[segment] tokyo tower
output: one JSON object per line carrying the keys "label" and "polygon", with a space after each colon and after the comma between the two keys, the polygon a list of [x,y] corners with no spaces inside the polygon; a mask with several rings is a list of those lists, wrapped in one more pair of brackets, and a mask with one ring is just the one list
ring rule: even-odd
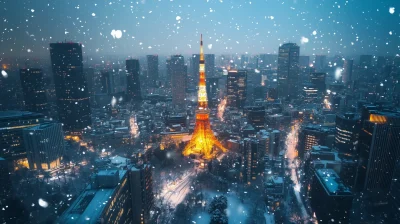
{"label": "tokyo tower", "polygon": [[197,154],[202,155],[203,159],[211,159],[215,156],[217,152],[214,147],[218,148],[224,152],[228,151],[218,140],[214,135],[210,125],[208,104],[206,88],[205,59],[204,61],[203,45],[202,36],[201,34],[200,47],[199,77],[198,102],[198,107],[196,111],[196,122],[194,132],[190,141],[183,151],[183,156],[188,156],[191,154]]}

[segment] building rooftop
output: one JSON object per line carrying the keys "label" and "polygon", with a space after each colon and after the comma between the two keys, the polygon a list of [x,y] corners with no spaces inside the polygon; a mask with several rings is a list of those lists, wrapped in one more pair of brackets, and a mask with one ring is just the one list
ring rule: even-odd
{"label": "building rooftop", "polygon": [[[82,223],[91,224],[97,224],[99,219],[102,212],[111,197],[117,189],[117,187],[111,188],[100,188],[96,189],[89,185],[76,199],[72,204],[61,216],[58,223],[69,224]],[[109,175],[113,172],[115,175],[116,170],[103,170],[99,171],[98,175]],[[123,170],[119,170],[119,180],[121,181],[124,177],[128,171]]]}
{"label": "building rooftop", "polygon": [[339,177],[335,171],[331,169],[319,169],[317,170],[316,171],[316,176],[319,180],[324,188],[327,194],[331,196],[345,196],[352,195],[352,194],[349,188],[344,185]]}
{"label": "building rooftop", "polygon": [[38,113],[31,112],[27,111],[0,111],[0,122],[5,121],[3,120],[14,119],[19,119],[21,117],[41,116],[43,116],[42,114]]}
{"label": "building rooftop", "polygon": [[57,123],[53,123],[47,122],[49,123],[43,123],[39,124],[36,126],[31,127],[24,129],[27,130],[32,130],[30,131],[41,130],[52,126]]}

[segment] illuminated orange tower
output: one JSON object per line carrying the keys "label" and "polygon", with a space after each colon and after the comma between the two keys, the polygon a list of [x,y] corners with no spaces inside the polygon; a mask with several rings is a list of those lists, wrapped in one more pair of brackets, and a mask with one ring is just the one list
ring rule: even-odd
{"label": "illuminated orange tower", "polygon": [[195,127],[194,132],[190,141],[183,151],[183,155],[187,156],[191,154],[198,154],[202,155],[204,159],[209,159],[213,158],[216,153],[216,150],[213,150],[215,146],[224,152],[228,151],[218,140],[211,129],[209,118],[208,100],[207,99],[206,84],[205,63],[203,49],[203,45],[202,36],[201,34],[200,47],[199,77],[198,102],[198,107],[196,111],[196,123]]}

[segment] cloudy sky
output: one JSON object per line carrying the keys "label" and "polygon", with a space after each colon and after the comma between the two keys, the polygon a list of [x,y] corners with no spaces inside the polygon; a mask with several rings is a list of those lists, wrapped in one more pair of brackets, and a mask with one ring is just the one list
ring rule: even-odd
{"label": "cloudy sky", "polygon": [[136,1],[116,0],[0,0],[2,31],[0,38],[0,57],[25,55],[43,56],[48,55],[49,42],[69,41],[82,42],[86,55],[112,55],[139,56],[147,54],[169,55],[178,53],[185,54],[197,53],[200,33],[203,33],[206,52],[218,54],[227,53],[275,53],[281,43],[294,42],[301,45],[301,55],[324,54],[358,55],[362,54],[395,55],[400,53],[400,0],[253,0],[249,1],[233,0],[142,0]]}

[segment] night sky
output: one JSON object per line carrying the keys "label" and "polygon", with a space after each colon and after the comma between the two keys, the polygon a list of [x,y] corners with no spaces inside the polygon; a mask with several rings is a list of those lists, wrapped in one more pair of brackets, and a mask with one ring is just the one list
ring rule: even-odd
{"label": "night sky", "polygon": [[395,55],[400,53],[400,0],[254,0],[250,1],[230,0],[143,0],[139,1],[67,0],[0,0],[2,31],[0,38],[0,53],[3,58],[11,56],[48,56],[49,42],[68,41],[80,42],[84,44],[84,54],[95,56],[111,55],[138,56],[149,54],[159,54],[164,55],[197,53],[200,33],[203,33],[206,52],[218,54],[229,53],[243,54],[276,53],[280,44],[291,41],[301,45],[301,55],[324,54],[333,55],[337,54],[346,55],[372,54],[381,55]]}

